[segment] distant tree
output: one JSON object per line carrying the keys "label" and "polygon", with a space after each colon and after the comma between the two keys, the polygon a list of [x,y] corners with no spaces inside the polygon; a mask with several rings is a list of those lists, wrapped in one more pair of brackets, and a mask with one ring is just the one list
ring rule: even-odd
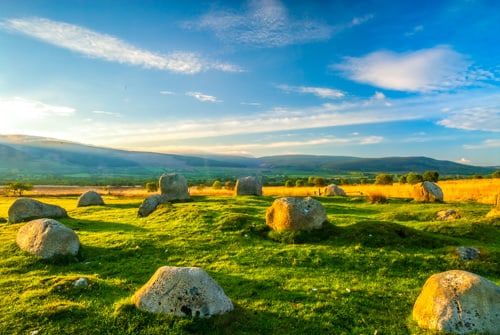
{"label": "distant tree", "polygon": [[18,182],[12,182],[14,183],[10,183],[5,186],[5,189],[7,193],[12,193],[13,195],[22,196],[22,195],[25,191],[29,191],[33,189],[33,185],[28,183]]}
{"label": "distant tree", "polygon": [[483,176],[481,175],[474,175],[473,178],[476,179],[483,179]]}
{"label": "distant tree", "polygon": [[399,183],[402,184],[406,184],[407,182],[407,177],[405,175],[401,175],[399,178]]}
{"label": "distant tree", "polygon": [[382,185],[392,185],[394,180],[393,179],[393,175],[389,174],[379,174],[376,176],[375,183],[375,184]]}
{"label": "distant tree", "polygon": [[423,175],[423,179],[424,181],[437,182],[439,179],[439,173],[436,171],[425,171]]}
{"label": "distant tree", "polygon": [[500,178],[500,170],[496,170],[498,171],[493,172],[492,177],[495,178]]}
{"label": "distant tree", "polygon": [[285,187],[293,187],[293,185],[294,185],[292,180],[286,180],[285,185]]}
{"label": "distant tree", "polygon": [[316,177],[313,176],[309,176],[308,179],[308,184],[311,186],[315,185],[315,181]]}
{"label": "distant tree", "polygon": [[407,174],[406,178],[408,183],[413,185],[419,183],[423,181],[423,176],[419,174],[411,172]]}
{"label": "distant tree", "polygon": [[297,179],[295,183],[296,188],[297,187],[301,187],[304,186],[304,181],[301,179]]}
{"label": "distant tree", "polygon": [[323,186],[327,185],[326,184],[326,182],[324,178],[320,177],[316,177],[315,179],[314,177],[314,185],[318,187]]}
{"label": "distant tree", "polygon": [[224,187],[225,189],[230,190],[234,189],[234,182],[230,180],[229,180],[224,183]]}
{"label": "distant tree", "polygon": [[347,185],[349,184],[349,180],[345,178],[340,178],[339,183],[341,185]]}
{"label": "distant tree", "polygon": [[145,184],[145,188],[149,193],[153,192],[156,192],[158,189],[158,183],[154,182],[148,182]]}
{"label": "distant tree", "polygon": [[220,189],[222,188],[222,184],[219,180],[215,180],[212,184],[212,188],[215,189]]}

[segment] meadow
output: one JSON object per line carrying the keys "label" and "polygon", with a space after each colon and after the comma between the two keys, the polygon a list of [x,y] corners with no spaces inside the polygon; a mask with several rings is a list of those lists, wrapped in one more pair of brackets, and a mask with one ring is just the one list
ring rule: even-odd
{"label": "meadow", "polygon": [[[74,260],[41,261],[19,250],[15,243],[16,233],[23,224],[0,224],[0,334],[11,334],[314,334],[429,334],[417,328],[411,319],[412,306],[424,282],[431,274],[452,269],[461,269],[473,272],[500,284],[500,220],[484,217],[492,205],[472,201],[448,202],[443,204],[418,204],[402,198],[391,198],[388,204],[368,204],[362,196],[318,198],[327,210],[329,222],[323,230],[313,233],[270,233],[265,224],[265,211],[275,196],[239,197],[195,195],[192,202],[164,205],[147,218],[136,218],[141,197],[105,196],[106,206],[76,208],[76,196],[51,195],[36,198],[47,203],[57,204],[67,209],[71,218],[59,220],[76,231],[82,244],[81,254]],[[157,268],[164,265],[202,267],[216,280],[235,304],[235,311],[207,319],[176,318],[139,312],[130,303],[130,296],[148,280]],[[461,245],[478,247],[481,251],[480,258],[470,261],[461,261],[454,250]],[[457,209],[462,217],[454,221],[435,221],[435,212],[449,208]],[[0,196],[0,217],[6,217],[8,208],[15,198]],[[90,286],[83,288],[73,288],[73,282],[80,277],[89,278]]]}

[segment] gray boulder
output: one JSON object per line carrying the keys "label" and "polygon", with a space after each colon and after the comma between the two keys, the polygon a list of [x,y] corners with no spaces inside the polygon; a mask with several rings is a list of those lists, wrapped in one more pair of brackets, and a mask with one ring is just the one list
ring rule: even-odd
{"label": "gray boulder", "polygon": [[187,182],[185,178],[181,175],[174,173],[170,173],[168,174],[164,174],[160,177],[159,182],[160,192],[163,198],[167,201],[178,201],[189,200],[190,198]]}
{"label": "gray boulder", "polygon": [[77,204],[77,207],[92,206],[99,206],[104,205],[104,202],[101,196],[97,192],[93,191],[87,191],[79,197]]}
{"label": "gray boulder", "polygon": [[415,185],[413,189],[413,194],[414,200],[421,202],[443,202],[444,198],[443,192],[440,187],[436,184],[428,181],[423,182]]}
{"label": "gray boulder", "polygon": [[456,251],[460,259],[460,260],[465,261],[473,260],[479,257],[480,253],[480,250],[476,248],[472,247],[469,247],[461,246],[456,248]]}
{"label": "gray boulder", "polygon": [[234,309],[232,302],[225,294],[223,290],[203,269],[195,267],[176,267],[164,266],[159,268],[147,283],[134,294],[132,300],[136,307],[142,310],[154,313],[170,314],[177,316],[184,316],[209,317],[213,315],[226,313]]}
{"label": "gray boulder", "polygon": [[73,230],[53,219],[37,219],[29,222],[19,229],[16,240],[17,245],[23,250],[27,252],[42,258],[47,259],[57,256],[72,255],[77,255],[80,245],[79,238]]}
{"label": "gray boulder", "polygon": [[238,179],[236,183],[235,190],[235,195],[251,195],[262,196],[262,184],[258,177],[250,176],[246,176],[248,177],[243,177]]}
{"label": "gray boulder", "polygon": [[63,218],[68,216],[66,210],[56,205],[52,205],[46,204],[36,200],[29,198],[19,198],[11,205],[8,211],[9,221],[11,223],[15,223],[37,219],[44,218]]}
{"label": "gray boulder", "polygon": [[326,186],[324,190],[324,195],[327,196],[346,196],[346,194],[344,190],[340,187],[339,186],[334,184],[329,184],[331,185]]}
{"label": "gray boulder", "polygon": [[266,224],[275,231],[286,231],[307,230],[320,229],[327,220],[326,210],[319,201],[316,200],[309,197],[303,199],[291,197],[278,198],[273,202],[272,206],[267,209],[266,214]]}
{"label": "gray boulder", "polygon": [[139,217],[146,217],[156,210],[157,207],[162,203],[166,202],[166,201],[163,196],[159,195],[151,195],[146,198],[139,207],[138,214]]}

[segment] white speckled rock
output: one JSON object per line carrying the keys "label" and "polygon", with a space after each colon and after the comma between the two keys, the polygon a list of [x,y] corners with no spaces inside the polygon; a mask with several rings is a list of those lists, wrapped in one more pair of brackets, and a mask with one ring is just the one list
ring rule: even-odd
{"label": "white speckled rock", "polygon": [[104,202],[101,196],[97,192],[93,191],[87,191],[79,197],[77,204],[77,207],[92,206],[97,206],[104,205]]}
{"label": "white speckled rock", "polygon": [[189,200],[190,198],[187,182],[185,178],[181,175],[174,173],[167,174],[163,174],[159,180],[159,184],[160,192],[163,198],[167,201],[178,201]]}
{"label": "white speckled rock", "polygon": [[413,196],[416,201],[423,202],[443,202],[444,198],[443,193],[440,187],[436,184],[428,181],[423,182],[418,184],[414,186],[413,191]]}
{"label": "white speckled rock", "polygon": [[80,245],[78,237],[73,230],[53,219],[40,219],[31,221],[27,223],[19,229],[16,240],[19,247],[23,250],[39,257],[46,259],[56,256],[73,255],[77,255]]}
{"label": "white speckled rock", "polygon": [[178,316],[185,316],[208,317],[218,314],[222,314],[230,311],[234,308],[231,300],[227,297],[222,289],[203,269],[195,267],[177,267],[163,266],[158,269],[147,283],[134,294],[132,300],[136,307],[142,310],[154,313],[172,314]]}
{"label": "white speckled rock", "polygon": [[478,275],[469,272],[458,270],[452,270],[433,275],[426,282],[414,305],[413,312],[413,317],[420,327],[426,329],[442,331],[455,334],[500,334],[500,287],[488,280]]}
{"label": "white speckled rock", "polygon": [[60,218],[68,216],[66,210],[56,205],[52,205],[46,204],[36,200],[29,198],[19,198],[11,205],[8,211],[9,221],[11,223],[15,223],[37,219],[44,218]]}
{"label": "white speckled rock", "polygon": [[252,195],[261,196],[262,194],[262,185],[259,179],[259,178],[252,176],[246,176],[248,177],[243,177],[238,179],[236,183],[235,190],[235,195]]}

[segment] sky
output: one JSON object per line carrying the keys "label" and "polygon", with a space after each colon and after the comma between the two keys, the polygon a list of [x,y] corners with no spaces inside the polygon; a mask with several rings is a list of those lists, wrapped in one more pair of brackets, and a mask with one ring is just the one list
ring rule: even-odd
{"label": "sky", "polygon": [[285,154],[347,155],[364,157],[425,156],[476,165],[500,165],[500,3],[496,1],[467,0],[437,1],[279,1],[275,0],[235,1],[120,1],[0,0],[0,134],[21,134],[48,137],[107,147],[170,153],[210,153],[258,156]]}

